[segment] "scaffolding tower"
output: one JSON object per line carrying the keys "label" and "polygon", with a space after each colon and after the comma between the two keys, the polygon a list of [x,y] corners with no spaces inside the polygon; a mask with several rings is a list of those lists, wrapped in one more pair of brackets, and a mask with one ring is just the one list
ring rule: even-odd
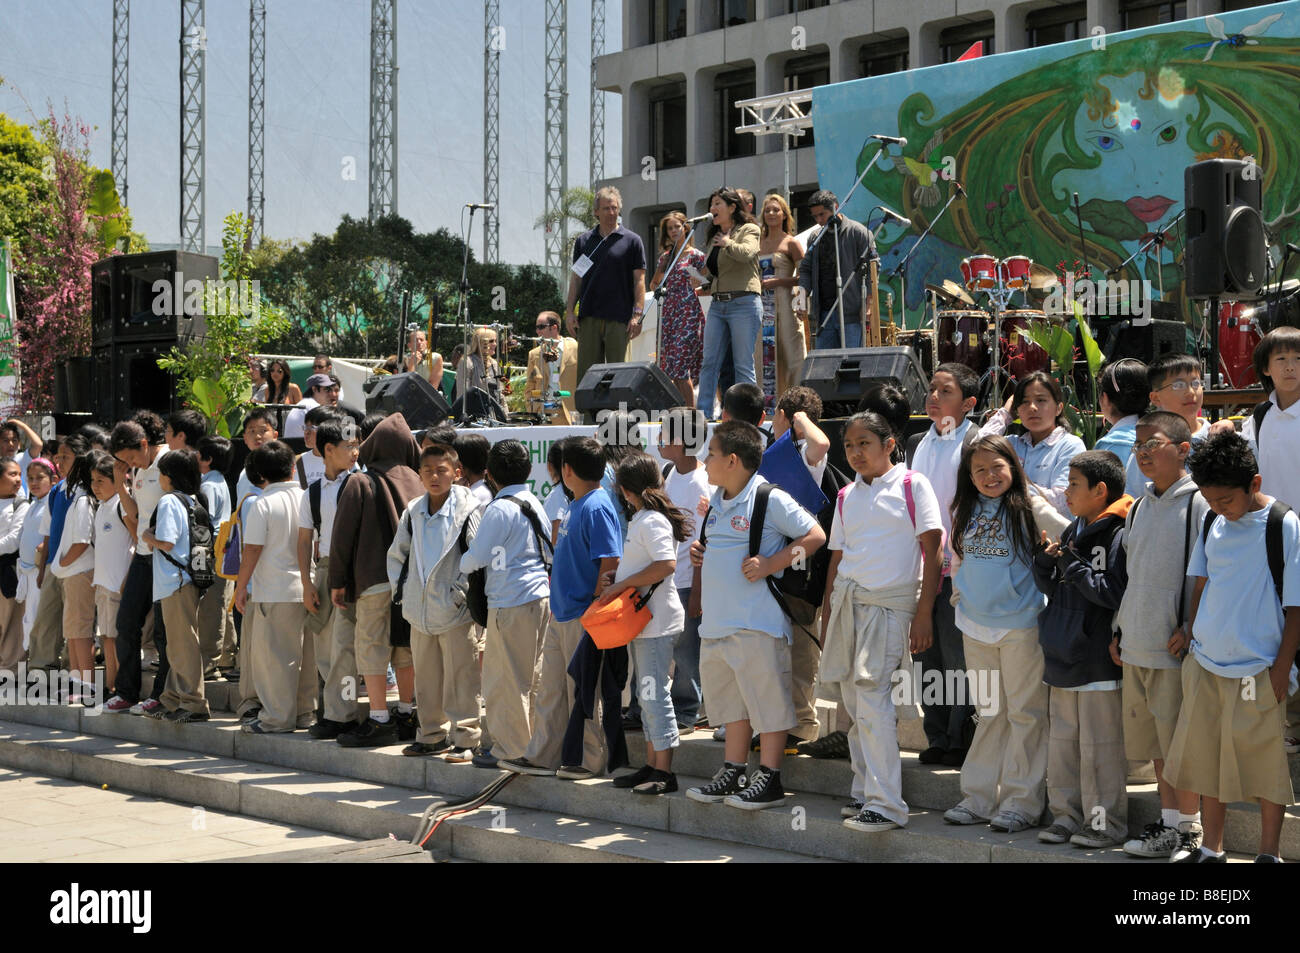
{"label": "scaffolding tower", "polygon": [[498,178],[499,174],[499,60],[502,41],[498,0],[485,0],[484,92],[484,177],[483,202],[489,206],[486,210],[484,220],[484,261],[490,263],[499,262]]}
{"label": "scaffolding tower", "polygon": [[264,128],[265,36],[266,0],[250,0],[250,33],[249,75],[248,182],[247,213],[250,230],[249,240],[253,246],[260,245],[263,235],[265,202],[264,191]]}
{"label": "scaffolding tower", "polygon": [[369,219],[373,220],[397,212],[397,51],[396,0],[371,0],[370,63],[369,186]]}
{"label": "scaffolding tower", "polygon": [[180,64],[180,243],[182,250],[203,253],[205,249],[205,67],[206,41],[204,0],[181,0]]}
{"label": "scaffolding tower", "polygon": [[552,274],[561,275],[565,264],[564,260],[567,247],[568,222],[562,211],[567,180],[567,0],[545,0],[545,129],[544,210],[549,222],[545,240],[545,266]]}
{"label": "scaffolding tower", "polygon": [[605,108],[604,92],[597,87],[597,59],[604,54],[605,26],[605,0],[591,0],[590,83],[590,104],[591,120],[590,143],[590,170],[589,185],[594,190],[598,181],[604,178],[604,142]]}
{"label": "scaffolding tower", "polygon": [[128,60],[129,48],[129,0],[113,0],[112,78],[111,155],[111,169],[121,204],[125,207],[127,203]]}

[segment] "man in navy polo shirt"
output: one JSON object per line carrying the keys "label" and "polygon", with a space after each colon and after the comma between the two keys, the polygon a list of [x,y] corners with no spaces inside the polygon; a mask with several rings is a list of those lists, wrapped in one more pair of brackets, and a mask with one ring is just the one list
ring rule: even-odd
{"label": "man in navy polo shirt", "polygon": [[644,307],[646,262],[644,246],[639,236],[618,225],[622,197],[616,188],[608,186],[597,190],[595,197],[595,211],[599,224],[575,240],[566,304],[566,322],[569,331],[579,342],[577,373],[579,384],[592,364],[624,362],[628,340],[639,335]]}

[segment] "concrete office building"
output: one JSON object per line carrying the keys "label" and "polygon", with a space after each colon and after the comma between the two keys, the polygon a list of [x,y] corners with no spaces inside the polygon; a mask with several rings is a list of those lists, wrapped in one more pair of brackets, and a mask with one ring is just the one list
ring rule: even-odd
{"label": "concrete office building", "polygon": [[[622,174],[607,180],[622,192],[624,224],[642,235],[651,251],[655,224],[666,211],[705,212],[707,194],[721,185],[748,188],[758,196],[782,189],[785,171],[781,137],[735,133],[741,117],[735,101],[952,61],[981,39],[987,55],[1086,37],[1099,26],[1109,33],[1261,5],[1264,0],[802,0],[623,0],[623,50],[603,56],[596,67],[599,87],[623,95]],[[803,206],[818,185],[811,131],[791,144],[790,169],[791,196],[801,230],[812,223]],[[824,183],[842,196],[849,182]],[[881,133],[893,133],[891,117],[882,117]]]}

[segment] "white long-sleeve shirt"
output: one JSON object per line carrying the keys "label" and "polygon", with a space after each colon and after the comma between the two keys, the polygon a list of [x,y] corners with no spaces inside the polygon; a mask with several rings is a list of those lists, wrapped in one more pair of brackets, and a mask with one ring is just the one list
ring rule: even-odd
{"label": "white long-sleeve shirt", "polygon": [[30,505],[29,501],[24,498],[15,498],[0,499],[0,556],[17,552],[22,533],[24,518]]}

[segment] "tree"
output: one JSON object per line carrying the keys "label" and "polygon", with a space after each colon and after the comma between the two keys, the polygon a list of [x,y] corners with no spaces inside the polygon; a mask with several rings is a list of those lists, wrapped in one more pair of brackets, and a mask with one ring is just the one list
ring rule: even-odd
{"label": "tree", "polygon": [[265,343],[283,333],[289,324],[281,310],[263,299],[257,282],[250,278],[252,254],[247,247],[252,228],[244,215],[236,212],[226,216],[223,223],[222,283],[207,281],[202,291],[207,330],[204,337],[183,347],[174,347],[158,366],[176,375],[179,394],[185,403],[207,416],[216,432],[230,438],[250,401],[251,381],[247,359]]}

